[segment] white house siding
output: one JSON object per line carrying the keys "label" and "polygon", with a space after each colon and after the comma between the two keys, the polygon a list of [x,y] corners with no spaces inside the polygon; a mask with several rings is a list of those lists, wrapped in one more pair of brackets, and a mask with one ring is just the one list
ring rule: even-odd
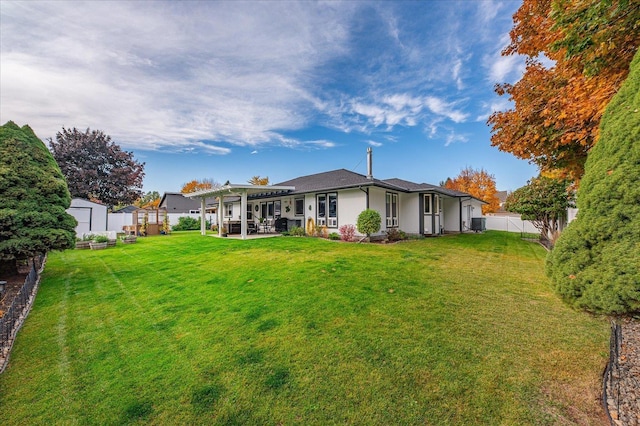
{"label": "white house siding", "polygon": [[[421,215],[419,204],[419,194],[415,193],[399,193],[399,223],[398,229],[410,234],[419,234],[419,222]],[[383,215],[383,223],[385,222]]]}
{"label": "white house siding", "polygon": [[445,232],[460,232],[460,203],[458,198],[453,198],[443,197],[442,203],[442,208],[444,216],[443,224]]}
{"label": "white house siding", "polygon": [[471,219],[477,217],[483,217],[481,208],[482,204],[477,200],[473,199],[463,199],[462,204],[462,213],[463,231],[469,231],[471,228]]}
{"label": "white house siding", "polygon": [[[356,226],[358,217],[361,212],[366,209],[366,194],[362,191],[358,189],[351,189],[338,192],[338,227],[350,224]],[[334,229],[333,231],[338,232],[338,229]]]}
{"label": "white house siding", "polygon": [[[372,235],[381,235],[386,229],[386,194],[386,190],[382,188],[373,187],[369,187],[369,208],[378,211],[382,219],[381,224],[381,229],[379,233]],[[357,213],[358,215],[364,208]],[[363,196],[365,195],[363,192]],[[357,216],[356,221],[357,223]]]}

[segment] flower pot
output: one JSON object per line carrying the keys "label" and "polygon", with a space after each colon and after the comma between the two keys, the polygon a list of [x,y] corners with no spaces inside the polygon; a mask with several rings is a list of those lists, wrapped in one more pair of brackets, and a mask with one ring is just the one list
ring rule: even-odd
{"label": "flower pot", "polygon": [[91,242],[90,245],[91,250],[99,250],[106,249],[108,245],[108,242],[101,242],[99,243],[95,242]]}
{"label": "flower pot", "polygon": [[78,249],[89,249],[90,247],[90,242],[92,241],[77,241],[75,245],[75,248]]}
{"label": "flower pot", "polygon": [[112,247],[116,246],[116,244],[117,240],[115,239],[109,239],[108,243],[107,244],[108,247]]}
{"label": "flower pot", "polygon": [[122,239],[122,241],[123,244],[131,244],[136,243],[137,239],[137,237],[135,236],[128,236]]}

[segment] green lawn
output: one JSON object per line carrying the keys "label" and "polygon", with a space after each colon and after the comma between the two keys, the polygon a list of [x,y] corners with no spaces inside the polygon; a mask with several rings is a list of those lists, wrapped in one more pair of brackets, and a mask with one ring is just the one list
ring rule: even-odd
{"label": "green lawn", "polygon": [[69,251],[50,255],[35,306],[19,336],[8,368],[0,378],[0,424],[306,424],[434,424],[602,424],[599,402],[600,375],[608,353],[608,321],[569,309],[551,292],[543,270],[545,251],[538,245],[520,240],[519,234],[489,232],[404,242],[392,245],[348,244],[320,239],[287,237],[245,241],[202,237],[195,232],[144,238],[133,245],[120,245],[103,251]]}

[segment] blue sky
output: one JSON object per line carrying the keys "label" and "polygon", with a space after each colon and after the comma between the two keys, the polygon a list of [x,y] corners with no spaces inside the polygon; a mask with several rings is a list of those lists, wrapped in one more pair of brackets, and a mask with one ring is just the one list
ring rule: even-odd
{"label": "blue sky", "polygon": [[161,2],[94,1],[90,2],[0,2],[0,120],[30,125],[42,139],[52,137],[63,127],[100,129],[146,164],[144,190],[176,191],[190,179],[212,178],[219,182],[244,183],[254,175],[269,176],[271,184],[308,174],[342,168],[366,174],[366,148],[373,147],[373,175],[378,178],[397,178],[436,184],[459,173],[463,167],[483,168],[495,176],[498,189],[516,189],[537,173],[536,167],[492,147],[486,119],[492,111],[509,109],[508,101],[493,92],[495,83],[518,81],[525,67],[522,57],[501,57],[519,1],[467,1],[351,2],[217,2],[209,1]]}

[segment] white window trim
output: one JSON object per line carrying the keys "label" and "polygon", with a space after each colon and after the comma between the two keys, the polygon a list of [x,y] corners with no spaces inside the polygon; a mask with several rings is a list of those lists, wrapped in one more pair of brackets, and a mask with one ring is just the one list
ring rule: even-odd
{"label": "white window trim", "polygon": [[424,194],[423,199],[424,197],[424,204],[423,213],[426,214],[433,214],[432,203],[432,194]]}
{"label": "white window trim", "polygon": [[[338,228],[338,192],[332,192],[330,193],[320,193],[316,194],[316,226],[325,226],[329,228]],[[335,196],[336,203],[335,216],[330,216],[330,197]],[[324,217],[321,217],[320,214],[319,201],[320,197],[324,197],[325,201]]]}
{"label": "white window trim", "polygon": [[[399,198],[398,193],[387,192],[385,196],[385,214],[388,206],[389,215],[386,218],[386,228],[395,227],[399,227]],[[393,210],[394,198],[395,200],[395,205],[396,209],[395,216],[393,214]]]}
{"label": "white window trim", "polygon": [[[305,201],[304,197],[298,197],[294,199],[294,215],[297,216],[304,216],[304,211]],[[301,212],[297,213],[299,212],[296,210],[298,200],[302,202],[302,208]]]}

